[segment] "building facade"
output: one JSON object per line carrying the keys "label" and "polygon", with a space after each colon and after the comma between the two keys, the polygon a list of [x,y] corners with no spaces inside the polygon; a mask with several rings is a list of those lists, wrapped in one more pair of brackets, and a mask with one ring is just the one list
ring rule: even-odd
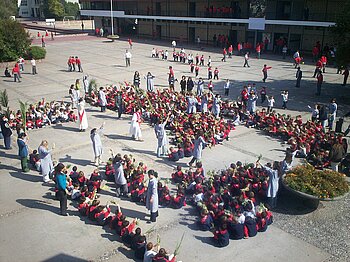
{"label": "building facade", "polygon": [[34,18],[43,17],[42,12],[40,8],[41,2],[41,0],[19,0],[18,2],[19,12],[18,10],[18,15],[19,17],[28,18]]}
{"label": "building facade", "polygon": [[[311,50],[314,44],[319,41],[321,45],[332,45],[332,38],[330,34],[330,26],[334,25],[337,14],[347,0],[238,0],[234,1],[210,0],[157,0],[141,0],[137,1],[127,0],[80,0],[82,16],[94,18],[96,27],[102,27],[110,33],[112,24],[111,19],[111,12],[113,17],[113,27],[115,34],[126,35],[137,35],[141,37],[148,37],[166,40],[176,40],[186,42],[196,42],[198,37],[203,44],[213,44],[219,35],[224,35],[229,43],[247,42],[254,46],[259,42],[268,41],[267,50],[274,50],[279,39],[283,39],[290,50]],[[111,10],[111,2],[113,2],[112,11]]]}

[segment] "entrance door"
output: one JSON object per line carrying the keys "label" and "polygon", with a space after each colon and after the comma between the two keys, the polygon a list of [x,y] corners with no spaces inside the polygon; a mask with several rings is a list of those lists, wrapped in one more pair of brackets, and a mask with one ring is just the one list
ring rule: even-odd
{"label": "entrance door", "polygon": [[289,48],[293,53],[298,50],[300,49],[301,43],[301,35],[299,34],[290,34],[289,44]]}
{"label": "entrance door", "polygon": [[156,25],[156,37],[157,39],[161,39],[161,32],[162,30],[161,25]]}
{"label": "entrance door", "polygon": [[156,2],[156,15],[159,16],[161,15],[161,3],[160,2]]}
{"label": "entrance door", "polygon": [[189,11],[188,15],[191,17],[196,17],[196,3],[194,2],[189,2]]}
{"label": "entrance door", "polygon": [[193,27],[189,27],[188,30],[188,41],[191,43],[195,43],[196,36],[195,35],[195,28]]}
{"label": "entrance door", "polygon": [[229,40],[231,44],[236,45],[237,41],[237,31],[235,30],[230,30],[229,35]]}

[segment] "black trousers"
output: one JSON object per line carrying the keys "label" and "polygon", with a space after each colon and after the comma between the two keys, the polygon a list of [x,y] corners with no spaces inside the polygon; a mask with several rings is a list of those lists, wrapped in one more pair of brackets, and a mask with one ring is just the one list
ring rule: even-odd
{"label": "black trousers", "polygon": [[67,195],[65,190],[59,190],[57,193],[57,197],[60,202],[60,211],[61,215],[63,215],[67,213]]}
{"label": "black trousers", "polygon": [[150,214],[150,218],[151,222],[156,222],[156,218],[157,218],[159,214],[158,215],[158,211],[154,212],[151,212]]}

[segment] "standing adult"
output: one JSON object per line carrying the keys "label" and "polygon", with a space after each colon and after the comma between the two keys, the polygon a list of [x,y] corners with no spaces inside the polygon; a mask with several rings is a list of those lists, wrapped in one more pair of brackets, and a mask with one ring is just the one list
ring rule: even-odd
{"label": "standing adult", "polygon": [[21,72],[24,72],[24,63],[25,61],[23,57],[22,59],[21,55],[18,60],[18,62],[19,68]]}
{"label": "standing adult", "polygon": [[173,40],[171,44],[173,49],[173,52],[175,52],[176,46],[177,44],[175,40]]}
{"label": "standing adult", "polygon": [[287,52],[288,50],[288,48],[285,44],[282,49],[283,60],[284,59],[286,59]]}
{"label": "standing adult", "polygon": [[102,143],[100,135],[102,134],[104,127],[105,122],[100,127],[99,129],[95,128],[92,129],[90,133],[90,140],[91,138],[94,153],[94,157],[95,157],[94,161],[97,166],[102,163],[101,156],[102,158],[103,148]]}
{"label": "standing adult", "polygon": [[167,135],[165,129],[165,127],[169,119],[169,115],[170,116],[169,114],[166,119],[163,122],[163,119],[159,119],[157,124],[155,125],[154,129],[156,136],[158,144],[157,147],[157,157],[161,157],[161,155],[165,156],[167,152],[168,140]]}
{"label": "standing adult", "polygon": [[249,62],[249,52],[247,52],[244,56],[244,61],[245,59],[244,66],[242,67],[247,67],[245,66],[250,67],[249,64],[248,60]]}
{"label": "standing adult", "polygon": [[115,183],[116,185],[116,196],[118,197],[122,195],[122,196],[126,196],[128,192],[127,182],[125,177],[123,167],[122,158],[120,154],[117,154],[114,158],[113,163]]}
{"label": "standing adult", "polygon": [[12,131],[8,123],[8,120],[6,116],[4,115],[2,115],[0,122],[1,129],[4,139],[4,145],[5,149],[11,149],[11,141]]}
{"label": "standing adult", "polygon": [[345,155],[345,151],[343,146],[340,142],[339,139],[335,138],[333,142],[335,142],[334,143],[330,152],[329,158],[331,162],[331,167],[333,171],[337,171],[338,173],[338,167],[341,161],[344,157]]}
{"label": "standing adult", "polygon": [[72,109],[73,109],[77,108],[77,104],[79,100],[80,96],[80,91],[72,84],[70,87],[69,94],[71,98],[72,105]]}
{"label": "standing adult", "polygon": [[258,99],[258,97],[255,93],[254,91],[251,91],[248,99],[248,103],[247,110],[250,114],[254,114],[256,110],[256,103]]}
{"label": "standing adult", "polygon": [[36,60],[32,57],[31,62],[30,60],[32,68],[32,73],[33,75],[37,74]]}
{"label": "standing adult", "polygon": [[125,55],[126,67],[130,66],[131,64],[131,60],[132,54],[128,51],[130,50],[126,50]]}
{"label": "standing adult", "polygon": [[79,128],[80,133],[81,132],[85,131],[88,127],[88,122],[86,113],[85,108],[85,103],[83,98],[79,98],[77,109],[78,109]]}
{"label": "standing adult", "polygon": [[149,92],[153,92],[154,90],[154,80],[152,80],[156,77],[152,75],[151,72],[148,72],[146,76],[144,78],[146,79],[146,83],[147,91]]}
{"label": "standing adult", "polygon": [[192,77],[188,77],[186,85],[187,89],[187,92],[192,92],[192,91],[194,87],[194,83],[192,79]]}
{"label": "standing adult", "polygon": [[21,162],[21,166],[22,172],[27,172],[29,171],[28,164],[28,156],[29,152],[28,151],[28,147],[27,143],[28,139],[25,133],[20,133],[17,140],[18,150],[18,154],[20,158]]}
{"label": "standing adult", "polygon": [[100,87],[99,94],[99,103],[101,108],[101,112],[105,112],[106,110],[107,100],[106,95],[104,91],[104,88],[102,87]]}
{"label": "standing adult", "polygon": [[196,113],[196,109],[198,102],[196,98],[193,93],[190,93],[190,95],[186,97],[187,103],[188,104],[187,107],[187,113],[190,114],[194,114]]}
{"label": "standing adult", "polygon": [[224,85],[224,95],[227,96],[229,95],[230,86],[230,82],[229,79],[227,79]]}
{"label": "standing adult", "polygon": [[189,166],[192,166],[194,162],[197,162],[201,160],[202,154],[203,149],[207,144],[204,139],[203,137],[204,133],[201,129],[196,135],[196,137],[194,141],[194,146],[193,157],[189,163]]}
{"label": "standing adult", "polygon": [[122,91],[118,91],[115,97],[115,100],[116,108],[118,112],[118,119],[120,119],[122,115],[122,114],[124,111],[124,106],[125,108],[124,101]]}
{"label": "standing adult", "polygon": [[323,75],[321,71],[320,70],[317,76],[317,90],[316,95],[319,96],[321,95],[321,89],[323,81]]}
{"label": "standing adult", "polygon": [[130,126],[129,133],[132,137],[134,139],[138,141],[141,141],[142,135],[140,126],[141,122],[141,110],[139,109],[135,109],[131,120],[131,124]]}
{"label": "standing adult", "polygon": [[149,170],[148,172],[149,180],[146,197],[146,207],[150,212],[150,222],[156,222],[156,218],[158,217],[158,182],[155,176],[156,172],[153,170]]}
{"label": "standing adult", "polygon": [[216,118],[218,118],[220,114],[221,100],[220,95],[218,94],[216,94],[213,101],[212,112]]}
{"label": "standing adult", "polygon": [[330,131],[333,129],[333,124],[336,118],[337,110],[338,106],[336,102],[336,100],[334,97],[330,102],[329,107],[328,105],[329,110],[328,119],[328,127]]}
{"label": "standing adult", "polygon": [[133,83],[134,87],[139,88],[140,84],[140,75],[138,71],[135,71],[133,79]]}
{"label": "standing adult", "polygon": [[198,81],[194,83],[197,85],[196,95],[198,96],[202,96],[204,88],[204,82],[202,78],[200,77]]}
{"label": "standing adult", "polygon": [[275,208],[277,205],[277,195],[279,188],[279,183],[280,175],[279,177],[280,164],[278,161],[274,161],[273,166],[273,167],[267,165],[262,167],[267,173],[269,178],[268,182],[267,197],[267,201],[270,207],[271,208]]}
{"label": "standing adult", "polygon": [[89,78],[88,80],[89,76],[88,75],[84,75],[86,76],[83,76],[83,85],[85,94],[88,94],[89,92]]}
{"label": "standing adult", "polygon": [[300,87],[300,84],[302,77],[303,72],[302,71],[300,67],[297,68],[296,77],[296,87]]}
{"label": "standing adult", "polygon": [[60,202],[60,214],[63,216],[68,216],[67,211],[67,182],[66,175],[67,171],[65,167],[62,163],[58,163],[56,167],[55,168],[55,172],[57,191],[57,197]]}
{"label": "standing adult", "polygon": [[[47,140],[43,140],[38,148],[38,155],[39,153],[41,171],[43,178],[44,183],[46,183],[50,181],[50,173],[52,172],[53,168],[53,164],[51,156],[51,151],[53,150],[49,150],[49,145]],[[54,149],[54,145],[53,143],[52,149]]]}

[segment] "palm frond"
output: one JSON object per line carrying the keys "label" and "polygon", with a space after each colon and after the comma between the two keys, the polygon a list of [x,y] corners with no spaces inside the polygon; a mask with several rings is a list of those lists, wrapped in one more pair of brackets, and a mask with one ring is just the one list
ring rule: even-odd
{"label": "palm frond", "polygon": [[23,127],[24,130],[23,130],[25,133],[27,118],[26,120],[26,115],[28,108],[28,102],[23,102],[20,100],[19,99],[20,109],[22,119]]}
{"label": "palm frond", "polygon": [[7,91],[5,88],[5,90],[0,92],[0,105],[5,108],[8,108],[9,102],[8,93],[7,95]]}

